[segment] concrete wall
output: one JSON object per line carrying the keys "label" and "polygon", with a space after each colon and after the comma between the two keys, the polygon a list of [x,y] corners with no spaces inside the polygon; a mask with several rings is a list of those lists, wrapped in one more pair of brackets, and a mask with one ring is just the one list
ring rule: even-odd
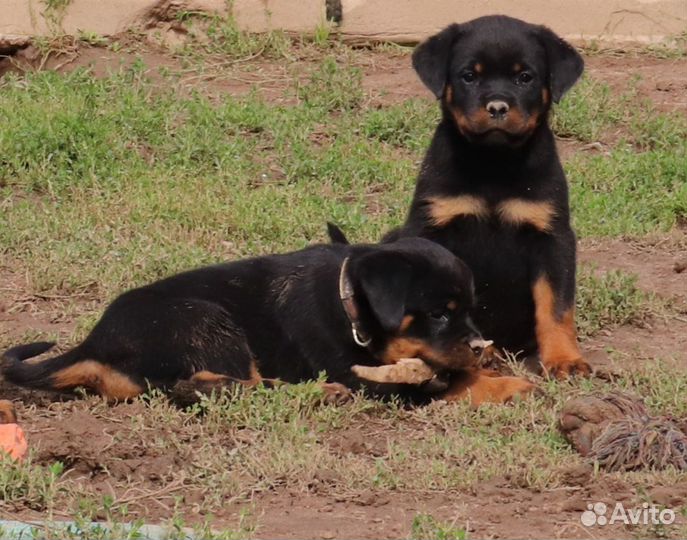
{"label": "concrete wall", "polygon": [[343,0],[343,12],[342,29],[345,34],[374,38],[389,38],[400,41],[416,41],[436,32],[451,22],[464,21],[487,14],[505,14],[524,19],[529,22],[547,25],[560,35],[575,40],[599,39],[613,41],[655,42],[687,30],[687,0],[419,0]]}
{"label": "concrete wall", "polygon": [[[337,28],[345,37],[404,42],[418,41],[454,21],[461,22],[484,14],[503,13],[522,18],[531,22],[545,24],[561,35],[577,41],[595,39],[616,42],[654,42],[687,31],[687,0],[328,0],[342,16]],[[107,36],[121,32],[129,28],[172,17],[179,10],[201,11],[226,14],[229,4],[240,27],[253,31],[279,29],[301,33],[311,32],[326,20],[325,0],[235,0],[229,3],[224,0],[72,0],[63,12],[47,11],[43,0],[0,0],[0,46],[25,41],[32,35],[77,34],[80,30]]]}

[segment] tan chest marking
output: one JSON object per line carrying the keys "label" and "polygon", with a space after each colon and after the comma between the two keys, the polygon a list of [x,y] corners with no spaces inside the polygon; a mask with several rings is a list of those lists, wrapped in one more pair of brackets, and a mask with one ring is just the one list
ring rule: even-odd
{"label": "tan chest marking", "polygon": [[469,195],[463,195],[454,197],[435,197],[428,199],[428,215],[433,226],[441,227],[446,225],[451,221],[457,217],[463,217],[472,216],[478,219],[486,219],[489,215],[489,209],[486,202],[481,198]]}
{"label": "tan chest marking", "polygon": [[530,225],[542,232],[546,233],[551,232],[556,212],[552,204],[546,201],[528,201],[521,199],[509,199],[498,204],[496,208],[496,213],[501,221],[515,226]]}
{"label": "tan chest marking", "polygon": [[515,226],[529,225],[544,233],[552,232],[553,220],[556,216],[556,211],[552,203],[545,201],[530,201],[514,198],[500,202],[493,211],[484,199],[470,195],[462,195],[454,197],[435,197],[427,199],[428,205],[428,214],[431,224],[436,227],[443,227],[458,217],[473,217],[479,219],[487,219],[494,212],[499,220],[504,223]]}

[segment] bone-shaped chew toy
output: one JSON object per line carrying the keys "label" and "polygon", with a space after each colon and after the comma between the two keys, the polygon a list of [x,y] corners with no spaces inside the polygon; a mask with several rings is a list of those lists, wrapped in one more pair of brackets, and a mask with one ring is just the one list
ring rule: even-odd
{"label": "bone-shaped chew toy", "polygon": [[413,384],[416,385],[422,384],[432,379],[435,375],[434,370],[422,360],[418,358],[404,358],[394,364],[379,366],[371,366],[355,365],[351,368],[354,374],[360,378],[369,381],[379,383]]}
{"label": "bone-shaped chew toy", "polygon": [[[362,379],[372,382],[380,383],[401,384],[421,385],[433,379],[436,375],[435,370],[419,358],[403,358],[394,364],[375,366],[354,365],[351,369],[355,375]],[[469,345],[474,350],[478,348],[483,350],[492,345],[494,341],[477,338],[470,341]]]}

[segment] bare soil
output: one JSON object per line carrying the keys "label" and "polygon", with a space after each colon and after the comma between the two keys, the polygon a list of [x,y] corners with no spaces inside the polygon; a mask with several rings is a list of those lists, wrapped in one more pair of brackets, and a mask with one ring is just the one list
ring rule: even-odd
{"label": "bare soil", "polygon": [[609,349],[623,353],[626,369],[638,362],[655,359],[673,362],[681,366],[687,366],[687,270],[687,233],[677,230],[672,235],[650,241],[635,241],[623,239],[592,240],[586,239],[581,241],[578,259],[581,263],[591,265],[600,272],[620,270],[636,276],[639,288],[668,300],[673,308],[665,318],[655,317],[644,327],[626,325],[612,330],[605,330],[584,344],[590,359],[598,364],[607,365],[609,359],[605,351]]}
{"label": "bare soil", "polygon": [[[301,489],[280,488],[254,493],[250,500],[231,501],[213,515],[213,525],[218,528],[236,526],[240,512],[248,508],[259,525],[257,538],[407,538],[411,531],[412,519],[419,513],[431,514],[436,519],[465,529],[474,538],[588,538],[589,530],[580,525],[579,517],[589,501],[604,502],[612,507],[617,501],[636,508],[646,496],[656,503],[675,508],[687,502],[687,479],[669,487],[656,486],[645,494],[616,476],[595,478],[591,466],[572,466],[561,471],[561,486],[553,489],[537,490],[516,487],[508,478],[494,479],[464,491],[435,492],[410,491],[338,493],[334,488],[336,472],[322,471],[319,480]],[[55,403],[56,396],[11,388],[0,382],[0,395],[23,402],[20,408],[21,422],[36,453],[35,463],[46,465],[59,461],[66,465],[66,477],[86,492],[97,497],[111,496],[120,505],[127,504],[129,515],[140,516],[153,523],[168,519],[175,505],[181,504],[186,523],[198,523],[207,518],[198,505],[206,495],[201,489],[186,486],[179,472],[190,457],[193,442],[203,435],[202,423],[185,423],[181,444],[163,452],[153,449],[145,440],[168,436],[179,427],[162,424],[157,428],[132,429],[131,417],[145,413],[145,406],[139,402],[110,406],[94,405],[94,400],[74,399]],[[359,432],[333,432],[325,441],[334,451],[384,456],[388,437],[393,437],[393,431],[381,432],[377,429],[373,437]],[[618,525],[594,529],[596,538],[625,537],[638,531]],[[9,510],[14,519],[41,519],[41,514],[20,505]],[[69,514],[57,510],[54,519],[69,519]],[[100,510],[92,518],[107,520],[106,511]]]}
{"label": "bare soil", "polygon": [[[257,511],[260,538],[400,538],[409,536],[413,516],[424,511],[444,521],[466,528],[472,537],[588,538],[591,532],[580,525],[579,516],[589,501],[638,501],[640,494],[620,479],[613,478],[592,482],[590,469],[572,469],[559,489],[539,492],[511,486],[506,479],[490,481],[469,492],[442,493],[404,492],[358,494],[352,498],[331,495],[324,485],[301,491],[282,489],[254,494],[252,501],[228,504],[216,517],[215,525],[235,525],[239,508],[247,506]],[[89,486],[89,490],[105,495],[117,493],[117,499],[127,501],[131,512],[152,521],[170,517],[175,497],[180,496],[193,521],[194,502],[203,496],[174,482],[175,471],[189,452],[183,446],[159,456],[137,442],[143,437],[164,437],[168,427],[137,433],[126,422],[142,408],[141,403],[119,404],[94,415],[79,399],[52,406],[55,395],[17,389],[0,382],[0,397],[17,401],[22,424],[39,463],[48,464],[58,460],[66,464],[69,476]],[[641,288],[672,299],[680,309],[671,319],[653,321],[651,328],[622,327],[602,334],[583,344],[593,361],[606,362],[605,351],[609,346],[635,359],[666,358],[687,366],[687,269],[687,233],[683,230],[649,242],[628,242],[621,239],[581,241],[579,260],[596,265],[599,270],[621,269],[636,274]],[[49,298],[36,296],[21,274],[7,266],[0,268],[0,346],[5,347],[22,340],[29,331],[55,335],[64,343],[69,342],[79,311],[92,309],[98,298]],[[587,59],[589,73],[620,88],[637,74],[642,76],[638,91],[665,110],[684,115],[687,110],[687,59],[659,59],[643,56],[595,57]],[[431,99],[411,69],[409,57],[371,51],[360,60],[364,75],[364,87],[379,104],[396,103],[413,96]],[[207,92],[245,94],[255,85],[268,98],[281,101],[289,83],[282,63],[257,59],[248,66],[239,65],[229,76],[197,77],[190,70],[186,76],[189,87],[199,87]],[[159,49],[139,46],[135,50],[115,52],[93,46],[70,50],[46,65],[64,70],[90,65],[98,75],[141,58],[153,75],[157,68],[184,69],[181,61]],[[383,432],[374,439],[363,439],[349,433],[329,442],[343,451],[375,454],[385,439]],[[687,502],[687,481],[670,488],[671,506]],[[596,528],[593,534],[600,538],[626,536],[631,532],[617,527]],[[40,516],[25,507],[14,509],[14,517],[33,518]],[[185,437],[202,437],[200,425],[189,425]],[[303,74],[313,67],[311,61],[303,58]],[[152,497],[139,494],[153,492],[162,485],[167,486]],[[564,153],[580,150],[574,146],[566,147]]]}

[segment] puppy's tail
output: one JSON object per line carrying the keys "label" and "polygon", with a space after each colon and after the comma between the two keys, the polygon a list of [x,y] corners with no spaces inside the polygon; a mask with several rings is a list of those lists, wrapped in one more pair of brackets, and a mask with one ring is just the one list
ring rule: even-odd
{"label": "puppy's tail", "polygon": [[5,379],[20,386],[46,390],[55,390],[64,388],[56,379],[60,372],[83,359],[77,347],[62,354],[37,363],[24,363],[24,360],[40,355],[52,348],[55,344],[51,342],[36,342],[9,348],[2,356],[2,373]]}
{"label": "puppy's tail", "polygon": [[335,224],[331,222],[327,222],[327,229],[330,240],[333,244],[343,244],[348,245],[350,243],[343,232],[340,227]]}

